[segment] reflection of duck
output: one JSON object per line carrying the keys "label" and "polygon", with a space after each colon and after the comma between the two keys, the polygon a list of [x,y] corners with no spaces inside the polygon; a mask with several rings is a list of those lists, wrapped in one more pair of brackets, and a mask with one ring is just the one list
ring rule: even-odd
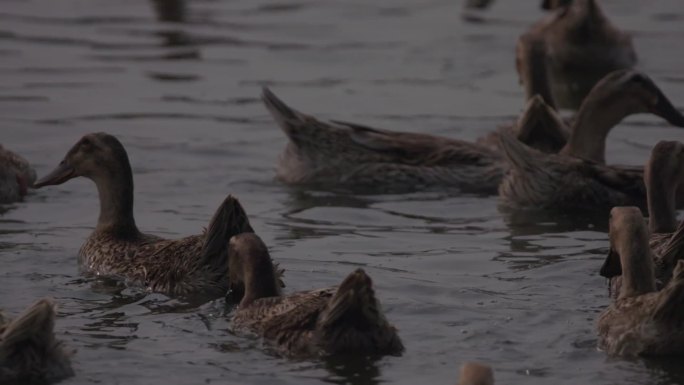
{"label": "reflection of duck", "polygon": [[456,385],[494,385],[494,378],[492,369],[487,365],[474,362],[466,362],[461,368],[459,378],[459,383]]}
{"label": "reflection of duck", "polygon": [[54,333],[55,314],[54,305],[51,300],[42,299],[28,308],[14,320],[5,319],[0,312],[0,383],[5,384],[14,383],[18,384],[55,382],[74,375],[70,362],[70,353],[65,351],[61,342],[56,339]]}
{"label": "reflection of duck", "polygon": [[[676,195],[680,184],[684,182],[684,144],[674,141],[661,141],[655,145],[645,169],[644,177],[647,193],[647,204],[649,215],[650,247],[656,258],[656,276],[659,289],[670,280],[673,269],[677,262],[684,254],[684,221],[677,229],[676,210]],[[619,263],[619,259],[612,248],[601,271],[601,275],[611,280],[611,290],[616,296],[619,292],[621,269]]]}
{"label": "reflection of duck", "polygon": [[0,204],[5,203],[10,203],[21,200],[27,193],[28,188],[32,186],[36,178],[35,172],[26,159],[9,150],[6,149],[0,145]]}
{"label": "reflection of duck", "polygon": [[75,177],[82,176],[94,181],[98,189],[100,201],[100,214],[96,228],[79,251],[79,262],[88,272],[98,275],[122,277],[135,283],[144,285],[153,291],[181,295],[198,292],[213,296],[224,295],[228,287],[228,273],[227,248],[228,240],[235,234],[253,231],[244,210],[236,198],[228,196],[217,210],[206,231],[202,234],[175,240],[168,240],[140,232],[136,226],[133,214],[133,178],[128,156],[122,144],[114,137],[105,133],[87,134],[73,146],[56,169],[36,183],[37,187],[61,184]]}
{"label": "reflection of duck", "polygon": [[[646,190],[643,178],[643,170],[636,167],[627,167],[609,166],[579,158],[557,154],[544,154],[529,148],[514,138],[507,132],[501,131],[501,146],[512,165],[510,171],[504,178],[499,188],[500,200],[503,205],[515,209],[521,208],[544,209],[558,211],[577,209],[600,209],[607,210],[614,206],[637,206],[646,209]],[[653,157],[647,167],[654,170],[667,169],[679,176],[679,165],[672,163],[682,156],[680,146],[662,145],[674,148],[672,157]],[[674,189],[671,205],[682,203],[681,192],[675,197]]]}
{"label": "reflection of duck", "polygon": [[[537,95],[528,101],[528,106],[515,127],[514,133],[519,140],[534,148],[550,153],[560,152],[565,155],[578,157],[600,163],[605,163],[605,153],[606,139],[611,129],[629,115],[641,113],[651,113],[660,117],[677,127],[684,127],[684,117],[674,106],[654,82],[644,73],[634,70],[618,70],[607,75],[596,84],[584,100],[573,120],[572,126],[569,130],[558,114]],[[494,147],[499,133],[495,132],[478,140],[479,143]]]}
{"label": "reflection of duck", "polygon": [[577,108],[594,85],[607,74],[615,70],[633,67],[637,60],[630,36],[622,32],[611,24],[595,0],[575,0],[569,5],[558,10],[535,25],[518,39],[516,65],[528,98],[540,94],[550,105],[571,108]]}
{"label": "reflection of duck", "polygon": [[314,356],[350,353],[361,353],[365,355],[384,354],[400,354],[404,349],[396,330],[386,319],[375,296],[371,279],[360,268],[350,274],[338,287],[300,292],[285,296],[281,296],[267,248],[258,236],[245,233],[232,238],[229,245],[230,279],[233,291],[242,299],[232,321],[234,330],[254,332],[273,344],[279,353],[289,356]]}
{"label": "reflection of duck", "polygon": [[611,210],[610,229],[611,247],[619,257],[622,268],[622,283],[618,299],[602,313],[598,321],[599,346],[609,354],[625,356],[679,354],[684,353],[684,332],[681,328],[684,318],[684,307],[681,306],[684,300],[684,261],[679,261],[674,270],[673,278],[663,290],[656,291],[653,260],[648,241],[649,232],[639,209],[635,207],[616,207]]}

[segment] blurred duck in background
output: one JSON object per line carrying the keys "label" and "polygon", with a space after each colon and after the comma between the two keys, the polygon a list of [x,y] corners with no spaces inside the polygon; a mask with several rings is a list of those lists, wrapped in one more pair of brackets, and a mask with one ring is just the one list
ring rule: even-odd
{"label": "blurred duck in background", "polygon": [[19,201],[28,193],[28,188],[32,187],[37,175],[34,170],[30,165],[26,159],[0,145],[0,204]]}

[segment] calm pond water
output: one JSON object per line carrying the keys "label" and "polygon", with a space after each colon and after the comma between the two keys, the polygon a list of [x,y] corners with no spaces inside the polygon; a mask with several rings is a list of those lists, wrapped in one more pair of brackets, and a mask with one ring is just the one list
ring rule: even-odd
{"label": "calm pond water", "polygon": [[[606,220],[542,218],[500,213],[496,197],[463,196],[451,190],[395,195],[361,195],[287,187],[274,180],[274,166],[286,140],[258,99],[261,85],[268,85],[287,102],[305,112],[387,128],[473,139],[514,118],[524,104],[513,62],[514,39],[542,14],[536,1],[498,1],[479,24],[462,21],[460,2],[451,0],[295,1],[253,0],[215,1],[4,0],[0,12],[0,119],[2,144],[32,160],[40,176],[51,170],[84,132],[105,131],[118,136],[128,150],[135,173],[137,219],[140,229],[171,238],[199,232],[228,192],[240,197],[252,222],[286,272],[287,291],[335,285],[359,265],[373,277],[388,318],[398,326],[407,349],[403,356],[356,362],[291,361],[265,354],[259,341],[233,335],[228,331],[230,310],[221,299],[201,306],[81,278],[76,265],[76,251],[95,223],[99,209],[95,187],[84,179],[34,192],[25,202],[3,208],[0,220],[0,305],[13,314],[39,297],[52,296],[59,302],[58,336],[78,351],[74,363],[77,375],[63,384],[342,384],[453,384],[463,360],[480,360],[493,364],[499,384],[667,384],[684,382],[684,369],[675,361],[613,360],[596,350],[595,319],[608,302],[605,282],[597,273],[607,248]],[[649,73],[678,106],[684,106],[684,11],[679,0],[605,0],[604,7],[616,24],[633,33],[641,67]],[[641,165],[658,139],[684,140],[684,133],[646,115],[626,120],[609,138],[608,161]]]}

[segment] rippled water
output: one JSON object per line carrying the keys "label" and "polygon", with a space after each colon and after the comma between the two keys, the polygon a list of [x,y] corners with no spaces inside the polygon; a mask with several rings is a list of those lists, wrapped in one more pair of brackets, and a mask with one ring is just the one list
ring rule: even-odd
{"label": "rippled water", "polygon": [[[452,0],[299,1],[133,0],[4,0],[0,12],[0,121],[3,144],[32,160],[40,176],[48,172],[83,133],[105,130],[119,137],[128,150],[135,173],[137,222],[143,230],[173,238],[198,232],[228,192],[240,197],[255,228],[287,271],[288,291],[334,285],[358,265],[371,275],[388,316],[398,327],[407,349],[403,356],[356,362],[292,361],[264,354],[259,341],[233,336],[228,330],[230,309],[220,300],[197,307],[156,294],[147,294],[80,277],[75,261],[78,248],[96,222],[98,206],[94,185],[83,179],[38,191],[0,215],[0,306],[14,313],[41,296],[54,296],[60,305],[58,336],[78,351],[74,364],[77,375],[64,384],[110,384],[269,383],[453,384],[461,361],[480,360],[493,364],[499,384],[668,384],[684,381],[684,372],[677,362],[609,359],[596,350],[595,319],[608,302],[605,282],[597,273],[607,246],[606,220],[537,218],[499,213],[496,197],[462,196],[452,191],[389,195],[360,195],[286,187],[273,179],[276,160],[286,141],[259,101],[260,86],[267,85],[291,105],[323,117],[348,120],[386,128],[472,139],[514,118],[524,103],[512,60],[515,37],[541,15],[535,2],[499,1],[479,24],[462,21],[460,3]],[[684,105],[684,13],[678,0],[617,0],[603,2],[615,23],[633,33],[643,67],[679,106]],[[653,144],[663,138],[684,140],[684,133],[648,116],[629,118],[609,137],[608,162],[643,164]]]}

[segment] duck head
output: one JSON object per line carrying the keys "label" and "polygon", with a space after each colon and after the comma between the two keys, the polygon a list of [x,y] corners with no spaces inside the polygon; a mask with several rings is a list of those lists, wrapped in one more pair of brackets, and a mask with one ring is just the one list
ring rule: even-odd
{"label": "duck head", "polygon": [[652,233],[665,233],[674,232],[677,226],[676,211],[677,190],[684,181],[684,144],[676,141],[660,141],[654,147],[644,170],[644,180],[647,190],[647,201],[650,218],[649,227]]}
{"label": "duck head", "polygon": [[656,290],[653,258],[649,244],[650,233],[639,208],[631,206],[629,207],[614,207],[610,214],[610,251],[600,272],[602,276],[609,278],[618,275],[622,275],[622,283],[618,298],[626,298],[641,295]]}
{"label": "duck head", "polygon": [[494,385],[493,371],[489,366],[474,362],[467,362],[461,367],[458,385]]}
{"label": "duck head", "polygon": [[231,295],[235,300],[239,300],[240,306],[246,306],[260,298],[277,296],[281,294],[277,271],[272,261],[266,246],[260,238],[254,233],[242,233],[231,237],[228,247],[229,269],[229,278]]}
{"label": "duck head", "polygon": [[667,97],[649,77],[642,72],[631,69],[612,71],[598,82],[584,100],[577,114],[571,135],[566,145],[560,152],[565,154],[595,161],[605,164],[605,142],[609,131],[627,116],[640,113],[651,113],[660,117],[677,127],[684,127],[684,115],[676,109]]}
{"label": "duck head", "polygon": [[36,182],[33,186],[37,188],[50,185],[58,185],[76,177],[82,176],[97,182],[104,178],[110,178],[128,173],[130,174],[130,165],[127,154],[123,146],[114,136],[104,133],[92,133],[84,136],[68,151],[64,158],[54,170]]}

